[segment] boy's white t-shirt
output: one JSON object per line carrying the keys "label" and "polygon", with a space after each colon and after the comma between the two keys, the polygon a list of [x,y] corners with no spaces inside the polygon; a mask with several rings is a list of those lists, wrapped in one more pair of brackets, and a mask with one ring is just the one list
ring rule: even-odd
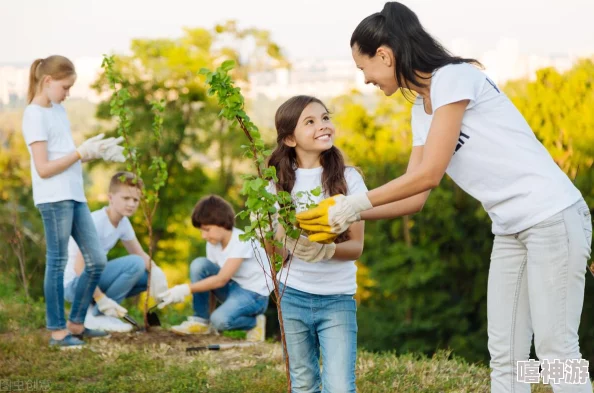
{"label": "boy's white t-shirt", "polygon": [[[308,293],[322,295],[346,294],[351,295],[355,294],[357,289],[356,276],[357,268],[354,260],[350,261],[331,259],[314,263],[306,262],[294,256],[293,257],[289,268],[284,268],[277,274],[280,281],[290,287]],[[291,193],[294,201],[298,200],[296,194],[305,191],[310,191],[322,185],[322,167],[310,169],[297,168],[295,184]],[[352,167],[347,167],[345,171],[345,177],[347,184],[347,195],[362,193],[368,190],[361,175]],[[315,204],[330,196],[321,195],[317,197],[311,196]],[[297,213],[306,208],[297,204]],[[269,186],[269,192],[275,192],[273,186]],[[304,206],[306,201],[304,196],[301,201]]]}
{"label": "boy's white t-shirt", "polygon": [[[245,232],[237,228],[233,228],[231,237],[227,245],[224,249],[220,243],[214,245],[209,243],[206,246],[206,255],[207,259],[216,264],[221,268],[225,265],[226,261],[231,258],[240,258],[244,259],[231,279],[243,288],[259,294],[268,297],[274,286],[270,277],[270,270],[265,251],[258,242],[245,242],[240,240],[238,236]],[[266,276],[264,273],[264,268],[266,271]]]}
{"label": "boy's white t-shirt", "polygon": [[56,160],[69,154],[76,150],[66,112],[62,105],[54,103],[48,108],[33,104],[28,105],[23,113],[22,132],[30,154],[33,195],[33,199],[36,206],[40,204],[68,200],[72,200],[80,202],[87,202],[84,193],[82,169],[81,161],[76,162],[62,172],[46,179],[41,178],[36,170],[30,145],[35,142],[42,141],[47,141],[48,161]]}
{"label": "boy's white t-shirt", "polygon": [[[458,144],[446,172],[463,190],[480,201],[492,220],[492,232],[496,235],[516,234],[548,218],[570,206],[581,198],[581,194],[553,160],[545,148],[537,139],[527,122],[509,99],[483,72],[472,65],[464,63],[444,66],[436,71],[431,80],[430,94],[433,113],[442,106],[464,100],[469,100],[462,122]],[[422,97],[418,96],[412,111],[413,146],[425,145],[433,116],[425,113]]]}
{"label": "boy's white t-shirt", "polygon": [[[106,256],[119,240],[127,241],[136,239],[136,235],[128,217],[123,217],[115,228],[107,216],[107,206],[91,213],[99,238],[102,249]],[[75,279],[76,275],[74,267],[75,265],[75,259],[79,249],[74,239],[70,236],[68,247],[68,259],[64,274],[64,287],[67,287],[70,282]]]}

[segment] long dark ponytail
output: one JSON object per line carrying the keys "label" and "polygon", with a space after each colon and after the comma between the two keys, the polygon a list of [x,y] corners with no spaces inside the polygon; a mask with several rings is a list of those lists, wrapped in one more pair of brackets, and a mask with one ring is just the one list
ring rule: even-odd
{"label": "long dark ponytail", "polygon": [[393,51],[395,58],[395,76],[399,86],[407,87],[411,84],[422,87],[426,87],[428,83],[419,76],[419,72],[431,74],[436,70],[448,64],[469,63],[482,66],[477,60],[470,58],[455,57],[424,29],[415,13],[403,4],[396,2],[387,2],[382,11],[371,15],[362,20],[353,32],[350,43],[351,49],[356,43],[360,53],[370,57],[374,57],[378,48],[383,45],[388,47]]}

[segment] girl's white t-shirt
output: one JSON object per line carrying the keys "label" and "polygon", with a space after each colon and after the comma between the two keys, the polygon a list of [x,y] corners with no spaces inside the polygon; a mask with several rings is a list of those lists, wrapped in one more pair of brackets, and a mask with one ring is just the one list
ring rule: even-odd
{"label": "girl's white t-shirt", "polygon": [[33,104],[28,105],[23,113],[22,132],[30,154],[33,195],[33,199],[36,206],[40,204],[68,200],[72,200],[80,202],[86,202],[83,183],[82,166],[80,161],[76,162],[62,172],[46,179],[41,178],[36,170],[30,145],[35,142],[46,141],[47,145],[48,161],[56,160],[73,152],[76,148],[73,140],[69,122],[65,110],[62,105],[53,103],[51,107],[46,108]]}
{"label": "girl's white t-shirt", "polygon": [[[462,122],[458,144],[446,172],[463,190],[481,202],[492,221],[492,232],[496,235],[515,234],[531,227],[572,205],[581,198],[581,194],[555,162],[542,144],[537,139],[527,122],[506,95],[480,70],[472,65],[464,63],[444,66],[436,71],[431,79],[430,94],[433,113],[443,106],[463,100],[469,100]],[[423,146],[427,140],[433,116],[425,113],[422,99],[419,95],[412,110],[413,146]]]}
{"label": "girl's white t-shirt", "polygon": [[[292,288],[308,293],[322,295],[330,295],[341,294],[354,295],[357,289],[356,276],[357,268],[354,260],[350,261],[331,259],[313,263],[306,262],[294,256],[288,269],[284,268],[278,273],[278,277],[281,282]],[[298,200],[296,194],[303,191],[310,191],[322,185],[322,167],[310,169],[296,169],[296,182],[291,193],[294,201]],[[362,193],[368,191],[363,179],[354,167],[346,167],[345,176],[348,190],[347,195]],[[317,204],[328,197],[322,194],[318,197],[312,196],[313,202]],[[305,205],[307,199],[303,196],[300,201]],[[297,204],[297,212],[305,209]],[[269,186],[269,192],[275,192],[273,186]]]}

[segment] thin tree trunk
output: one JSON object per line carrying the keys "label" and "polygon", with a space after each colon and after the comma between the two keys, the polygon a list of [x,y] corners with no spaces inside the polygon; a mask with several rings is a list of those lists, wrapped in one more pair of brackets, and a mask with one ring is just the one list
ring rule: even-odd
{"label": "thin tree trunk", "polygon": [[404,216],[402,217],[403,221],[403,232],[405,243],[408,248],[412,248],[412,243],[410,231],[410,221],[409,216]]}

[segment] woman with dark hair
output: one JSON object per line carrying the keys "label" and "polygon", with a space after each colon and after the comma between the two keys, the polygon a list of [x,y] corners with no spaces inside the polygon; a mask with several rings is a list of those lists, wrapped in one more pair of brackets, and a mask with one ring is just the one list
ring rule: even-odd
{"label": "woman with dark hair", "polygon": [[[413,147],[406,173],[384,185],[368,192],[346,196],[337,195],[321,202],[317,208],[298,214],[299,225],[310,233],[310,241],[329,241],[357,221],[399,217],[421,211],[431,189],[437,187],[446,172],[463,190],[480,201],[492,220],[492,231],[495,235],[488,281],[488,344],[491,357],[491,392],[530,392],[530,384],[518,382],[517,371],[518,361],[528,360],[533,334],[537,356],[544,366],[553,362],[580,359],[578,329],[583,305],[586,264],[591,252],[592,225],[590,211],[581,194],[556,164],[510,100],[479,68],[478,61],[454,56],[425,31],[414,12],[398,2],[388,2],[381,12],[368,16],[355,29],[350,42],[355,63],[365,74],[366,83],[376,84],[388,97],[399,90],[416,95],[412,113]],[[555,392],[592,392],[591,383],[573,384],[562,381],[552,386]]]}

